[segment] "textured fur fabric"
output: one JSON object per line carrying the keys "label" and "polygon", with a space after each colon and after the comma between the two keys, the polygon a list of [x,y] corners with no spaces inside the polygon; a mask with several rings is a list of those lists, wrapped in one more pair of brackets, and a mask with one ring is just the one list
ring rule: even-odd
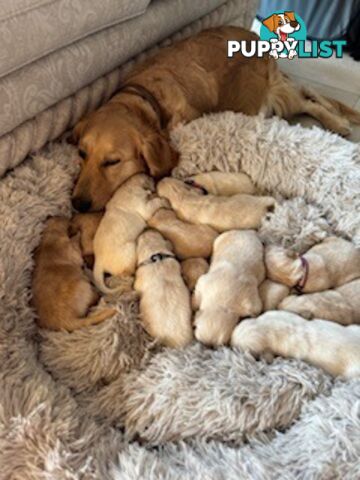
{"label": "textured fur fabric", "polygon": [[[45,219],[50,215],[70,213],[70,191],[77,168],[74,147],[58,143],[10,172],[0,183],[0,479],[42,480],[85,479],[141,480],[268,479],[354,479],[360,477],[359,457],[360,453],[360,379],[346,382],[332,379],[322,371],[299,361],[278,359],[270,364],[228,348],[214,350],[195,344],[183,350],[162,349],[145,334],[139,322],[137,298],[133,292],[119,298],[104,298],[101,302],[116,305],[118,316],[102,324],[72,333],[40,331],[34,323],[35,314],[30,305],[30,282],[33,265],[32,252],[39,242]],[[301,252],[332,233],[360,242],[360,147],[316,128],[309,130],[275,119],[249,118],[240,114],[226,113],[202,118],[173,131],[173,142],[181,153],[181,163],[173,174],[180,177],[211,170],[247,172],[260,191],[276,195],[280,205],[263,223],[260,236],[268,243],[280,243]]]}

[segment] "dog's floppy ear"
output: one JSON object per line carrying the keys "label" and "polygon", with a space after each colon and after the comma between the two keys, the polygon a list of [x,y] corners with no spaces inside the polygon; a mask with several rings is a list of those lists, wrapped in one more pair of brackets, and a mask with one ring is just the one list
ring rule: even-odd
{"label": "dog's floppy ear", "polygon": [[169,140],[165,134],[156,132],[157,133],[152,133],[144,138],[141,148],[141,153],[152,177],[163,177],[170,173],[173,168],[178,164],[178,154],[172,147]]}
{"label": "dog's floppy ear", "polygon": [[80,120],[75,126],[68,140],[68,141],[76,146],[83,133],[88,123],[88,118],[86,117]]}
{"label": "dog's floppy ear", "polygon": [[277,25],[276,24],[276,20],[277,16],[275,13],[261,22],[272,32],[274,32],[276,29]]}
{"label": "dog's floppy ear", "polygon": [[291,21],[296,21],[295,15],[294,11],[287,11],[283,13],[285,14],[283,15],[286,15],[290,20]]}

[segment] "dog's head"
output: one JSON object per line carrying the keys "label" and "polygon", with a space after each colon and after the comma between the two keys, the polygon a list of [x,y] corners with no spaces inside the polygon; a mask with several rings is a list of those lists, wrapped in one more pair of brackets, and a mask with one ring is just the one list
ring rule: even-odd
{"label": "dog's head", "polygon": [[300,29],[300,25],[296,19],[294,11],[289,11],[282,14],[274,14],[267,18],[262,22],[270,31],[274,33],[283,41],[287,40],[288,35]]}
{"label": "dog's head", "polygon": [[81,212],[102,210],[117,188],[129,178],[134,175],[141,172],[148,172],[155,177],[161,177],[169,173],[177,162],[177,155],[170,145],[167,134],[148,124],[145,119],[133,112],[124,105],[108,105],[79,122],[74,131],[74,138],[79,147],[79,154],[82,159],[82,165],[79,177],[74,189],[72,202],[75,209]]}

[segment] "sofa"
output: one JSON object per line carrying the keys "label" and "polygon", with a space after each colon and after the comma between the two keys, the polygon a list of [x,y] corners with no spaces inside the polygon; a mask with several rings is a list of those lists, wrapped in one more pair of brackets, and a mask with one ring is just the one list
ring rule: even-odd
{"label": "sofa", "polygon": [[115,93],[124,75],[133,63],[154,52],[159,45],[164,45],[208,27],[229,23],[235,20],[242,25],[250,26],[256,12],[257,0],[113,0],[37,0],[0,0],[0,101],[3,109],[0,118],[0,176],[18,164],[30,153],[36,152],[49,141],[55,139],[72,126],[86,113],[96,108]]}

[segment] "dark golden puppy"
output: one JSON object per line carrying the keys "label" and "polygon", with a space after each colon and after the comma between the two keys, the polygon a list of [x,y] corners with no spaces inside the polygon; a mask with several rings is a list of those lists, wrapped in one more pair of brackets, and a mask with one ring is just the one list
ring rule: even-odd
{"label": "dark golden puppy", "polygon": [[169,143],[169,131],[179,123],[194,120],[205,113],[230,110],[252,115],[262,112],[267,116],[276,115],[287,119],[297,114],[306,113],[320,121],[324,127],[344,135],[350,134],[350,121],[360,124],[360,114],[333,100],[327,99],[306,88],[299,88],[287,77],[278,70],[275,60],[268,56],[245,58],[240,53],[229,59],[227,55],[227,41],[232,40],[249,42],[259,40],[255,34],[239,27],[224,26],[207,30],[164,49],[134,69],[126,79],[119,93],[107,104],[80,122],[75,130],[83,163],[80,175],[74,190],[73,206],[81,212],[101,210],[118,187],[130,176],[145,171],[156,177],[166,176],[177,163],[177,155]]}

